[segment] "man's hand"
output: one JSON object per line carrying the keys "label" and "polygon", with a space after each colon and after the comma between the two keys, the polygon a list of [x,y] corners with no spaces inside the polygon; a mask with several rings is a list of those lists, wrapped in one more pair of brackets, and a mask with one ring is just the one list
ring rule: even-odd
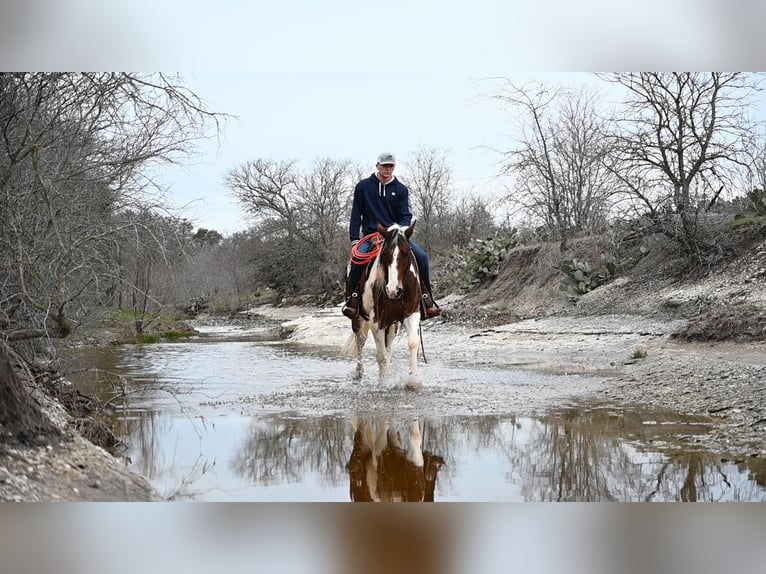
{"label": "man's hand", "polygon": [[358,239],[356,240],[352,240],[351,243],[351,248],[352,248],[357,244],[358,244],[360,240]]}

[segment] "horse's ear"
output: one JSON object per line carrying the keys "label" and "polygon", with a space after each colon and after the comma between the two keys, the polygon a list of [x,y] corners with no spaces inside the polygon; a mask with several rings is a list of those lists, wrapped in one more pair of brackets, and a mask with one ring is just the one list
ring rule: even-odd
{"label": "horse's ear", "polygon": [[381,234],[381,235],[385,235],[387,231],[388,230],[379,223],[377,223],[377,232]]}
{"label": "horse's ear", "polygon": [[413,220],[409,226],[407,228],[405,232],[405,235],[409,240],[412,235],[414,231],[415,223],[416,225],[416,220]]}

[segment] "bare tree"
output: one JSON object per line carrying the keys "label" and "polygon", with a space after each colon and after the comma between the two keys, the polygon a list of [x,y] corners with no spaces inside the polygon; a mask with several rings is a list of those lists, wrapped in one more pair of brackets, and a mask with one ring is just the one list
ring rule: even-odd
{"label": "bare tree", "polygon": [[225,183],[233,195],[257,224],[262,225],[271,223],[276,233],[282,233],[290,237],[298,235],[300,219],[298,209],[300,193],[298,187],[300,177],[295,160],[278,161],[263,159],[258,159],[246,163],[230,171],[225,178]]}
{"label": "bare tree", "polygon": [[449,238],[449,244],[444,247],[455,247],[460,248],[468,246],[472,239],[492,237],[499,230],[499,226],[494,219],[492,203],[485,196],[473,195],[461,199],[451,206],[446,214],[440,221],[440,227],[446,239]]}
{"label": "bare tree", "polygon": [[678,219],[678,227],[665,228],[665,232],[681,242],[690,260],[700,260],[703,239],[698,235],[698,218],[700,211],[712,202],[732,182],[732,169],[743,162],[743,144],[750,132],[748,112],[752,96],[758,85],[758,79],[750,74],[738,72],[646,72],[599,74],[601,78],[620,86],[626,91],[625,112],[615,120],[620,129],[611,136],[612,170],[621,175],[625,191],[648,207],[654,216],[669,212]]}
{"label": "bare tree", "polygon": [[22,73],[0,75],[0,251],[8,255],[0,261],[0,308],[8,319],[4,338],[14,340],[43,336],[67,336],[76,325],[78,315],[87,311],[87,306],[104,298],[108,287],[128,278],[117,275],[118,245],[129,229],[135,229],[143,223],[129,216],[130,211],[141,213],[162,208],[162,198],[149,175],[149,167],[163,163],[181,161],[194,142],[205,135],[209,120],[217,124],[218,115],[207,111],[199,99],[180,84],[180,79],[160,74],[131,74]]}
{"label": "bare tree", "polygon": [[749,137],[745,142],[745,154],[747,159],[745,169],[745,187],[747,191],[757,190],[766,190],[766,124],[760,123],[754,127]]}
{"label": "bare tree", "polygon": [[448,165],[447,151],[441,149],[421,147],[412,153],[408,162],[411,167],[407,176],[407,183],[411,193],[411,208],[418,220],[417,231],[418,241],[427,252],[435,248],[441,218],[446,214],[452,199],[451,171]]}
{"label": "bare tree", "polygon": [[346,229],[354,171],[351,161],[321,158],[316,160],[308,172],[301,172],[294,161],[279,161],[260,159],[248,162],[230,171],[224,180],[232,194],[253,217],[264,241],[258,245],[254,258],[260,274],[265,278],[268,286],[290,291],[340,291],[341,268],[348,256],[347,250]]}
{"label": "bare tree", "polygon": [[347,160],[336,160],[328,158],[322,158],[315,161],[310,172],[301,177],[300,189],[301,193],[298,202],[298,210],[302,217],[302,231],[307,240],[325,251],[334,249],[338,235],[339,227],[344,229],[350,212],[351,162]]}
{"label": "bare tree", "polygon": [[542,222],[544,226],[558,235],[564,249],[571,233],[577,230],[592,230],[602,225],[607,215],[612,176],[602,164],[606,149],[604,120],[599,118],[598,109],[599,97],[588,88],[575,91],[548,87],[540,82],[520,87],[507,80],[492,97],[515,110],[521,111],[518,147],[504,153],[506,172],[515,176],[515,184],[509,199]]}

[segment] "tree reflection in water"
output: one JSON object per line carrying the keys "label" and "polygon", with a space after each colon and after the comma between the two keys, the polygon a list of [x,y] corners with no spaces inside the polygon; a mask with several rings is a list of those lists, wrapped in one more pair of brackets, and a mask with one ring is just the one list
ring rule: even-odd
{"label": "tree reflection in water", "polygon": [[245,433],[239,444],[226,443],[228,451],[193,452],[198,462],[157,455],[169,448],[161,443],[173,435],[173,418],[147,411],[134,411],[121,422],[132,443],[133,467],[150,479],[169,474],[171,465],[188,469],[189,480],[205,472],[212,459],[227,457],[229,472],[250,484],[263,487],[295,484],[297,489],[309,479],[332,489],[347,488],[350,500],[482,500],[485,492],[501,493],[499,499],[534,501],[766,501],[763,485],[766,463],[756,456],[733,461],[719,454],[694,450],[690,437],[710,429],[703,421],[684,419],[673,413],[624,411],[607,407],[571,408],[537,417],[516,417],[508,415],[435,417],[412,420],[412,416],[336,416],[306,417],[289,413],[262,415],[243,420]]}
{"label": "tree reflection in water", "polygon": [[627,412],[608,408],[586,409],[573,408],[529,422],[530,440],[520,450],[516,449],[511,461],[521,479],[524,499],[530,501],[675,501],[764,500],[763,490],[734,465],[712,454],[690,449],[689,444],[679,442],[678,435],[687,436],[709,430],[703,419],[682,418],[672,413],[631,411]]}
{"label": "tree reflection in water", "polygon": [[342,479],[347,453],[351,447],[351,441],[348,435],[348,423],[345,418],[329,416],[314,418],[291,417],[284,415],[275,415],[251,420],[249,434],[233,462],[234,471],[239,475],[247,478],[254,483],[265,486],[287,482],[299,482],[308,472],[314,472],[329,484],[336,484]]}

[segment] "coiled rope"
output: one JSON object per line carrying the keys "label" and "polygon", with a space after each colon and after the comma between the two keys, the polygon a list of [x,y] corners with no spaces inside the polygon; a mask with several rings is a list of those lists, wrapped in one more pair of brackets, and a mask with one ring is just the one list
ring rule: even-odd
{"label": "coiled rope", "polygon": [[[379,232],[374,232],[365,236],[351,248],[350,262],[356,265],[366,265],[376,257],[380,251],[384,240],[383,236]],[[366,252],[360,252],[359,247],[368,241],[372,241],[370,251]]]}

